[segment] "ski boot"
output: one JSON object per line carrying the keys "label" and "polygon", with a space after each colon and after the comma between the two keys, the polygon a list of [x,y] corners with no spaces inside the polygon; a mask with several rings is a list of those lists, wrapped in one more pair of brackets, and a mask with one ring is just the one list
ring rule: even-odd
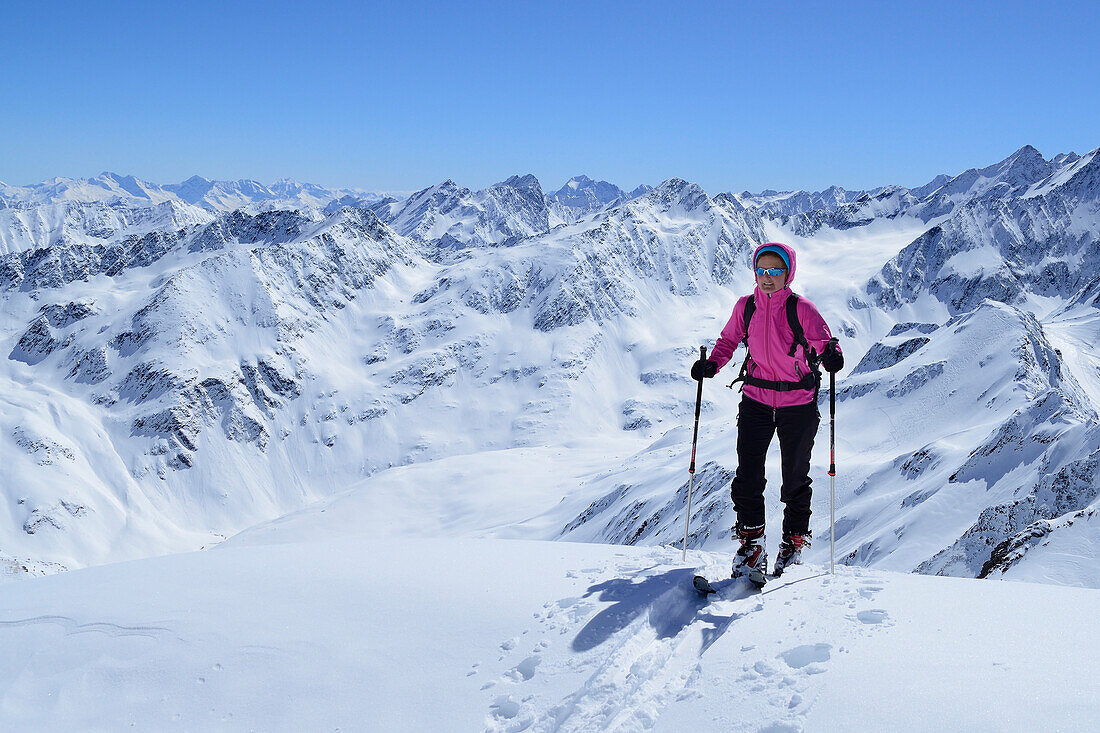
{"label": "ski boot", "polygon": [[800,563],[802,548],[810,545],[810,532],[802,534],[785,533],[780,545],[773,573],[773,577],[779,577],[787,566]]}
{"label": "ski boot", "polygon": [[757,527],[745,527],[739,523],[733,529],[734,537],[739,540],[741,544],[734,557],[731,578],[746,578],[758,588],[762,587],[766,582],[767,555],[765,545],[764,524]]}

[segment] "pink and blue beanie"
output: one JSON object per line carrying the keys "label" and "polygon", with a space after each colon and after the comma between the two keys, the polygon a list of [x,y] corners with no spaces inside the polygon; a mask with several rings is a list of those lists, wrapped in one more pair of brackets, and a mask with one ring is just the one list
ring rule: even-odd
{"label": "pink and blue beanie", "polygon": [[790,259],[786,250],[782,247],[776,244],[767,244],[756,251],[754,259],[754,267],[762,254],[770,252],[779,256],[783,261],[789,273],[791,266]]}

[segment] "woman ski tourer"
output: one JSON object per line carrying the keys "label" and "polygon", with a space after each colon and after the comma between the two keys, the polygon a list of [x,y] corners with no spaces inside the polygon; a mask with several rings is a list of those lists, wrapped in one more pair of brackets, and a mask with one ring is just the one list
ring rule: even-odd
{"label": "woman ski tourer", "polygon": [[780,497],[784,505],[782,537],[773,573],[777,577],[789,565],[799,562],[802,548],[809,544],[811,503],[810,457],[820,420],[817,401],[820,378],[818,364],[831,373],[842,369],[843,355],[827,324],[811,302],[790,290],[796,269],[796,254],[789,245],[771,242],[756,247],[752,260],[756,281],[755,293],[739,298],[709,357],[697,360],[690,370],[693,380],[714,377],[730,360],[738,344],[745,343],[749,351],[737,380],[743,382],[737,421],[737,468],[731,492],[737,518],[733,532],[740,545],[733,560],[733,577],[745,577],[758,586],[764,585],[767,566],[765,539],[765,457],[774,433],[778,433],[781,452],[782,484]]}

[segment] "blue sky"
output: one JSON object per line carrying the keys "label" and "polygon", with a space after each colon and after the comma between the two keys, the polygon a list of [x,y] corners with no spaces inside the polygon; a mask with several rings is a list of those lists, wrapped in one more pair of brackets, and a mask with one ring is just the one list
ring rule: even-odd
{"label": "blue sky", "polygon": [[707,191],[920,185],[936,175],[994,163],[1029,143],[1048,156],[1100,147],[1099,3],[810,2],[515,2],[421,3],[145,2],[5,3],[0,16],[0,181],[23,185],[55,176],[88,177],[109,170],[161,183],[178,182],[194,174],[223,179],[251,178],[266,182],[286,177],[333,186],[412,191],[448,178],[477,189],[519,173],[534,173],[549,191],[580,172],[630,188],[676,176],[699,182]]}

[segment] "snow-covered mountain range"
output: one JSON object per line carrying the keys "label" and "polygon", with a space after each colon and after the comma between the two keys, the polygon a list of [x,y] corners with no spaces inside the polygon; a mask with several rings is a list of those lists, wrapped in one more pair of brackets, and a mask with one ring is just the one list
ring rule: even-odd
{"label": "snow-covered mountain range", "polygon": [[[549,196],[529,174],[475,192],[448,181],[401,198],[295,184],[223,184],[195,178],[175,187],[107,174],[89,181],[0,188],[0,460],[0,560],[11,574],[36,574],[212,545],[248,527],[317,503],[375,502],[369,532],[580,540],[659,546],[682,539],[694,384],[686,375],[700,344],[712,345],[737,297],[753,287],[746,258],[760,241],[789,241],[801,256],[795,289],[813,300],[841,339],[849,361],[838,382],[837,551],[843,563],[906,571],[1031,579],[1100,588],[1098,497],[1100,374],[1100,187],[1098,151],[1049,159],[1027,146],[1000,163],[908,189],[713,195],[680,178],[630,192],[580,176]],[[737,394],[723,387],[736,363],[706,386],[690,546],[728,552]],[[828,552],[825,430],[815,453],[814,553]]]}
{"label": "snow-covered mountain range", "polygon": [[90,179],[56,178],[29,186],[16,186],[0,182],[0,208],[29,209],[47,204],[70,203],[99,203],[135,206],[148,206],[169,202],[188,204],[216,212],[228,212],[250,205],[265,204],[269,206],[304,207],[322,207],[332,201],[346,197],[362,201],[374,201],[383,198],[385,194],[354,189],[331,189],[313,184],[284,179],[267,186],[255,180],[217,181],[195,175],[181,183],[160,185],[139,179],[131,175],[124,176],[110,172],[104,172]]}

